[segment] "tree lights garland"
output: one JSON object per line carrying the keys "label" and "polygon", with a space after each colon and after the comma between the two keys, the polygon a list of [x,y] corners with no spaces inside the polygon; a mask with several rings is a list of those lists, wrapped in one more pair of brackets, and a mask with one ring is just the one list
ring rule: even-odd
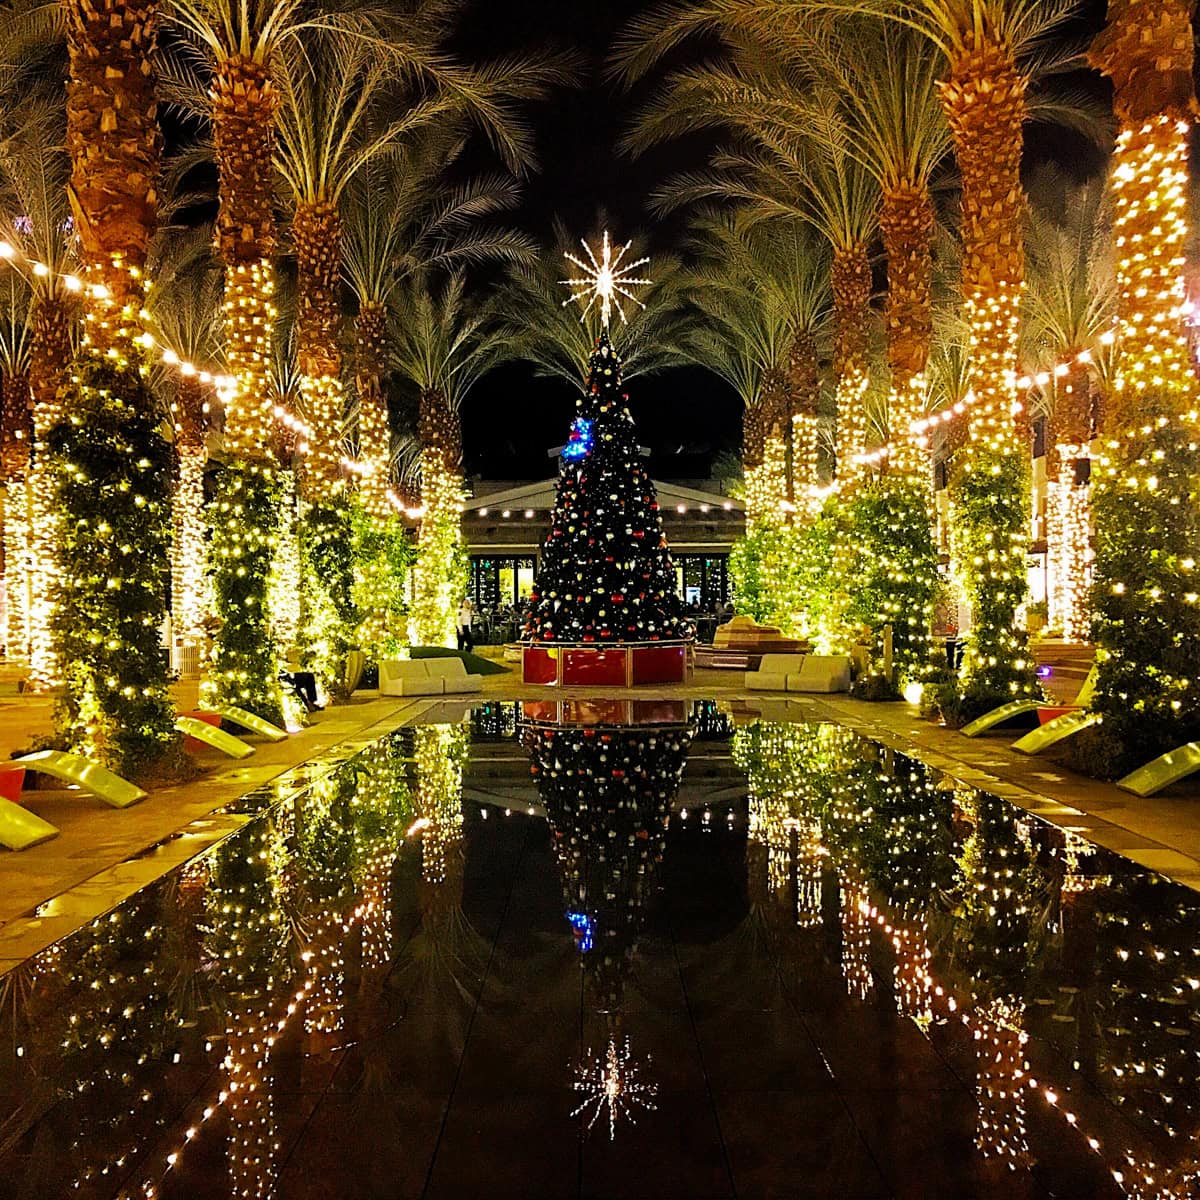
{"label": "tree lights garland", "polygon": [[316,672],[330,695],[343,700],[346,653],[355,643],[359,614],[353,602],[354,566],[354,542],[351,515],[346,503],[302,505],[299,527],[301,558],[302,619],[299,639],[302,659]]}
{"label": "tree lights garland", "polygon": [[264,464],[222,466],[210,510],[212,533],[209,562],[215,603],[222,622],[207,668],[202,694],[204,701],[241,706],[278,725],[284,719],[268,601],[275,548],[279,534],[280,486],[275,469]]}
{"label": "tree lights garland", "polygon": [[48,431],[46,439],[56,486],[56,509],[61,515],[58,552],[61,573],[53,629],[68,685],[58,722],[69,742],[125,776],[144,777],[157,766],[170,771],[180,770],[179,743],[160,640],[166,612],[170,508],[170,448],[160,434],[145,379],[133,363],[117,358],[85,357],[73,371],[69,390],[68,417]]}
{"label": "tree lights garland", "polygon": [[1088,596],[1091,585],[1091,505],[1088,478],[1079,479],[1078,462],[1090,459],[1089,446],[1061,444],[1054,447],[1058,466],[1057,477],[1047,482],[1047,579],[1048,627],[1061,631],[1065,640],[1076,642],[1086,641],[1089,633],[1090,619]]}
{"label": "tree lights garland", "polygon": [[1121,354],[1098,466],[1094,503],[1096,531],[1094,636],[1100,649],[1098,685],[1094,706],[1104,720],[1078,749],[1079,761],[1105,773],[1117,773],[1200,736],[1200,689],[1194,648],[1200,631],[1200,590],[1195,569],[1200,539],[1200,401],[1186,342],[1183,269],[1187,234],[1187,142],[1195,98],[1190,11],[1185,3],[1113,0],[1107,26],[1092,45],[1091,59],[1114,82],[1114,104],[1120,125],[1111,171]]}

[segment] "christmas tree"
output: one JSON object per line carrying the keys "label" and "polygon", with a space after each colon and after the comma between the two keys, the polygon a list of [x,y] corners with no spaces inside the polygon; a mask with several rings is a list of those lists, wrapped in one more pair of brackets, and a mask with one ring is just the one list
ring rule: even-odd
{"label": "christmas tree", "polygon": [[541,564],[524,635],[535,643],[621,643],[688,640],[692,635],[691,624],[684,617],[652,482],[640,461],[634,426],[621,385],[620,362],[605,329],[590,360],[588,381],[561,458],[561,467],[550,531],[543,546]]}

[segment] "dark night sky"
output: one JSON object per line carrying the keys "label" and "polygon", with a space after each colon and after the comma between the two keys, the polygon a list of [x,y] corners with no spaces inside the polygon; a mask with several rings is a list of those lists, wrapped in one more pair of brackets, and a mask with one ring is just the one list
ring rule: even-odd
{"label": "dark night sky", "polygon": [[[573,48],[589,60],[582,87],[561,90],[531,113],[539,136],[540,170],[528,180],[518,223],[539,241],[549,241],[552,217],[561,216],[569,229],[582,233],[595,227],[599,212],[604,212],[614,236],[623,239],[638,231],[645,232],[651,252],[673,248],[683,218],[663,224],[647,215],[645,199],[676,171],[704,166],[718,136],[707,132],[631,161],[614,148],[648,86],[628,97],[601,78],[602,64],[615,34],[635,12],[653,6],[649,0],[476,0],[456,42],[468,56],[482,58],[543,44]],[[513,363],[484,378],[466,399],[463,416],[467,473],[497,479],[544,478],[553,470],[545,451],[563,441],[573,412],[574,392],[566,382],[535,378],[528,366]],[[629,391],[641,442],[652,449],[651,470],[661,479],[706,476],[713,455],[740,444],[740,403],[729,387],[703,369],[690,367],[632,381]],[[1027,136],[1028,160],[1052,159],[1080,176],[1096,169],[1100,158],[1076,137],[1031,128]],[[1089,35],[1102,25],[1105,0],[1089,0],[1078,32]],[[1082,82],[1102,95],[1093,79]]]}

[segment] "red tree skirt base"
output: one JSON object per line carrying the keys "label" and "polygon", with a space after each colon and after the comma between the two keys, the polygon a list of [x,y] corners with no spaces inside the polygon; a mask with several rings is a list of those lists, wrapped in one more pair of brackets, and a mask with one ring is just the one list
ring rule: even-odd
{"label": "red tree skirt base", "polygon": [[522,656],[523,682],[559,686],[626,687],[684,683],[688,680],[690,644],[681,642],[606,645],[594,647],[571,645],[537,644],[524,647]]}

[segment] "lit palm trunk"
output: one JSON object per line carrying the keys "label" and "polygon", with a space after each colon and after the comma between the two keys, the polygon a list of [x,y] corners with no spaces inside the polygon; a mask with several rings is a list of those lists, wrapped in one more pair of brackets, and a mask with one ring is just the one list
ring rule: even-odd
{"label": "lit palm trunk", "polygon": [[1162,415],[1176,417],[1189,412],[1197,389],[1183,329],[1182,306],[1185,299],[1183,273],[1186,236],[1187,140],[1196,95],[1192,80],[1193,50],[1189,5],[1183,0],[1109,0],[1108,26],[1091,47],[1090,61],[1113,80],[1119,129],[1111,174],[1115,213],[1114,232],[1119,250],[1117,261],[1119,331],[1123,352],[1106,431],[1121,437],[1126,424],[1146,418],[1148,403],[1161,405]]}
{"label": "lit palm trunk", "polygon": [[117,345],[136,333],[143,295],[142,272],[156,221],[160,144],[153,64],[157,34],[157,5],[153,0],[63,0],[71,71],[67,88],[67,143],[72,165],[70,199],[88,280],[106,288],[112,304],[91,310],[88,334],[101,351]]}
{"label": "lit palm trunk", "polygon": [[30,383],[33,405],[34,454],[28,477],[30,544],[28,634],[31,687],[40,691],[62,682],[51,625],[58,574],[57,549],[58,516],[54,503],[54,486],[42,439],[64,416],[59,390],[71,358],[74,315],[60,298],[45,296],[35,299],[30,350]]}
{"label": "lit palm trunk", "polygon": [[771,368],[764,371],[759,404],[747,408],[743,423],[744,437],[748,438],[749,453],[744,468],[747,529],[751,531],[763,524],[781,525],[785,515],[784,504],[787,499],[787,415],[788,400],[785,376],[779,369]]}
{"label": "lit palm trunk", "polygon": [[844,490],[853,490],[863,478],[865,468],[858,459],[865,451],[866,427],[865,399],[869,383],[869,309],[872,279],[867,247],[860,243],[845,247],[835,247],[832,274],[836,337],[834,369],[837,378],[836,393],[836,455],[838,484]]}
{"label": "lit palm trunk", "polygon": [[173,539],[171,559],[174,635],[189,645],[199,645],[204,637],[203,620],[206,613],[204,475],[207,458],[204,430],[204,399],[198,383],[193,378],[185,377],[180,380],[176,403],[176,483],[173,501]]}
{"label": "lit palm trunk", "polygon": [[31,393],[27,373],[5,373],[0,390],[0,464],[5,486],[3,517],[3,556],[6,585],[4,643],[8,658],[23,658],[28,654],[27,639],[28,580],[30,565],[27,481],[32,434]]}
{"label": "lit palm trunk", "polygon": [[368,301],[361,304],[356,321],[356,381],[359,403],[358,433],[359,439],[359,458],[366,470],[360,485],[360,495],[365,511],[376,520],[386,520],[393,512],[388,496],[388,483],[390,464],[390,433],[386,403],[382,387],[386,350],[386,313],[383,304]]}
{"label": "lit palm trunk", "polygon": [[888,418],[891,439],[890,472],[929,486],[931,482],[927,452],[907,430],[923,414],[926,388],[925,374],[932,337],[932,314],[931,295],[934,212],[927,188],[910,184],[884,189],[880,221],[887,261],[887,351],[891,377]]}
{"label": "lit palm trunk", "polygon": [[1184,250],[1187,241],[1188,131],[1196,103],[1190,5],[1181,0],[1110,0],[1107,27],[1092,46],[1091,62],[1112,79],[1119,129],[1112,167],[1120,367],[1105,419],[1104,451],[1096,491],[1096,637],[1103,650],[1095,706],[1103,716],[1102,732],[1124,751],[1124,765],[1132,766],[1200,736],[1200,686],[1197,682],[1195,648],[1200,629],[1196,560],[1200,534],[1197,488],[1200,472],[1196,430],[1200,407],[1182,322]]}
{"label": "lit palm trunk", "polygon": [[276,240],[272,203],[274,179],[272,155],[278,97],[266,66],[235,54],[219,62],[211,90],[214,138],[219,176],[218,238],[225,269],[226,354],[229,370],[238,385],[225,413],[225,446],[231,457],[241,460],[261,460],[267,456],[272,430],[269,365],[270,340],[276,314],[272,300],[273,274],[270,263]]}
{"label": "lit palm trunk", "polygon": [[224,446],[231,462],[222,475],[214,501],[210,560],[218,615],[222,621],[207,670],[205,692],[211,699],[248,708],[275,722],[282,721],[282,699],[277,678],[271,619],[271,580],[280,521],[280,500],[275,474],[269,461],[273,427],[273,406],[270,375],[270,342],[275,319],[271,259],[276,241],[273,207],[273,149],[278,96],[266,66],[238,53],[218,59],[210,94],[219,185],[218,242],[225,269],[224,301],[226,361],[236,385],[225,406]]}
{"label": "lit palm trunk", "polygon": [[441,389],[424,389],[420,400],[419,433],[421,444],[421,524],[418,539],[418,556],[414,574],[413,600],[409,632],[415,644],[452,645],[455,638],[455,615],[460,594],[461,512],[463,496],[461,427],[457,414],[451,411]]}
{"label": "lit palm trunk", "polygon": [[962,182],[962,293],[970,347],[970,440],[956,491],[957,538],[964,588],[973,613],[970,643],[963,664],[964,680],[983,704],[1034,692],[1037,684],[1022,632],[1017,629],[1017,611],[1026,594],[1026,563],[1030,514],[1028,466],[1013,421],[1020,303],[1024,277],[1023,223],[1025,200],[1020,175],[1026,80],[1017,67],[1010,46],[968,36],[964,50],[952,58],[950,78],[940,86],[943,107],[951,129]]}
{"label": "lit palm trunk", "polygon": [[791,429],[790,433],[791,447],[788,480],[788,500],[795,504],[802,517],[813,518],[820,507],[818,402],[820,393],[819,366],[815,340],[811,332],[801,329],[793,337],[788,360],[788,383]]}
{"label": "lit palm trunk", "polygon": [[304,414],[309,427],[308,448],[300,475],[302,496],[310,502],[324,502],[342,489],[341,454],[344,401],[341,379],[340,322],[341,222],[335,205],[323,201],[298,203],[291,228],[298,275],[297,348]]}
{"label": "lit palm trunk", "polygon": [[1085,641],[1088,636],[1090,617],[1088,594],[1091,584],[1091,510],[1089,490],[1092,419],[1090,376],[1086,365],[1076,364],[1058,391],[1055,404],[1053,445],[1047,457],[1047,616],[1049,628],[1060,629],[1067,641]]}

